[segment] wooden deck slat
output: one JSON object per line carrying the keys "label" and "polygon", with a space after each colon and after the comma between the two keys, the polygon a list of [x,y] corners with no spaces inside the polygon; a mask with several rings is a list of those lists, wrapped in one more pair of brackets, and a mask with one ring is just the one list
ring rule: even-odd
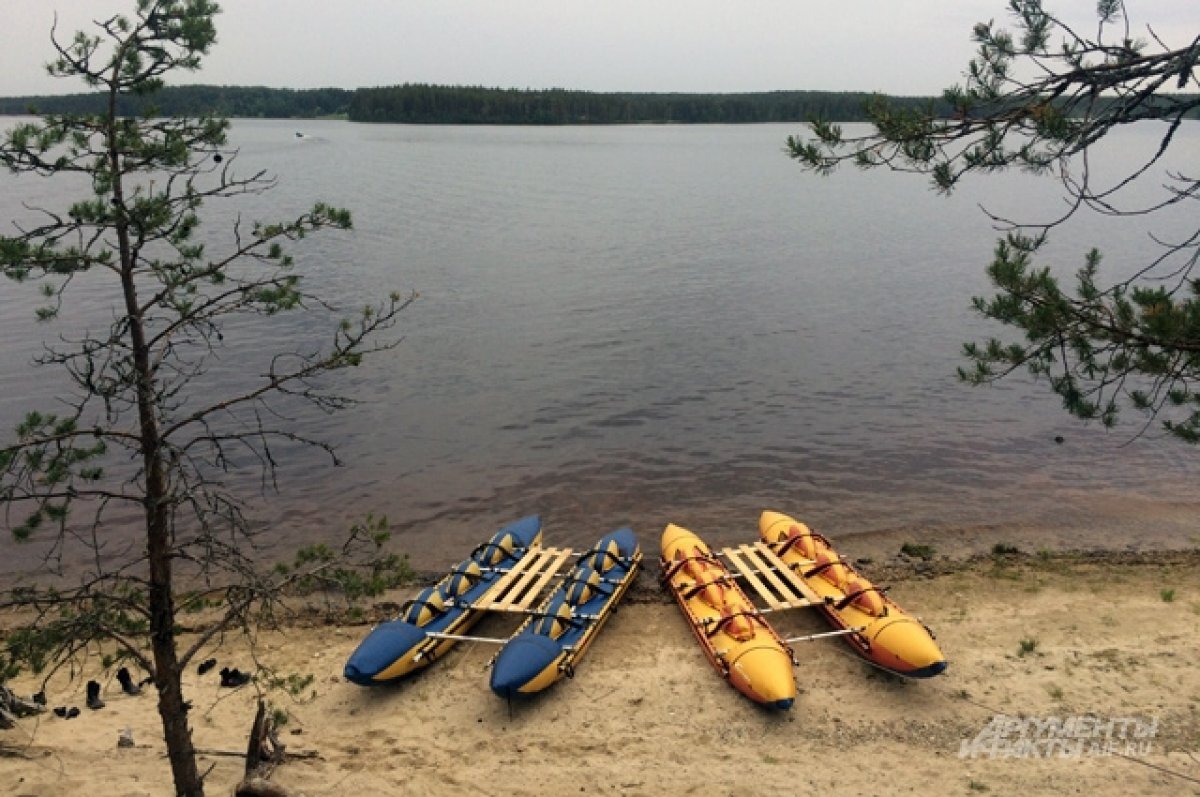
{"label": "wooden deck slat", "polygon": [[517,612],[528,610],[545,586],[557,573],[563,563],[572,553],[572,549],[540,548],[529,552],[485,594],[474,605],[475,609],[488,611]]}
{"label": "wooden deck slat", "polygon": [[[522,599],[520,608],[528,609],[550,580],[558,573],[562,566],[574,552],[570,549],[561,549],[540,575],[529,588],[526,597]],[[552,553],[555,549],[549,549]]]}
{"label": "wooden deck slat", "polygon": [[504,594],[513,583],[524,575],[535,557],[539,556],[544,549],[539,545],[532,547],[505,573],[482,595],[476,600],[476,604],[481,607],[495,601],[499,596]]}
{"label": "wooden deck slat", "polygon": [[721,551],[772,610],[802,608],[822,603],[822,598],[786,565],[768,546],[760,542],[727,548]]}
{"label": "wooden deck slat", "polygon": [[816,592],[785,563],[776,553],[763,543],[758,543],[758,547],[765,561],[770,565],[770,569],[775,572],[787,582],[810,604],[823,604],[823,598]]}
{"label": "wooden deck slat", "polygon": [[772,565],[768,563],[759,555],[760,551],[755,547],[748,545],[743,545],[742,550],[748,562],[755,566],[759,573],[766,578],[777,591],[781,600],[778,608],[790,608],[803,602],[803,598],[781,580],[774,571]]}
{"label": "wooden deck slat", "polygon": [[528,587],[545,566],[547,561],[557,553],[559,549],[544,548],[535,553],[537,554],[527,562],[523,562],[520,575],[510,587],[502,594],[497,595],[493,603],[511,605],[519,601],[520,596],[525,595]]}
{"label": "wooden deck slat", "polygon": [[728,548],[722,551],[747,582],[772,609],[787,608],[773,596],[751,570],[754,570],[738,557],[739,551],[733,548]]}

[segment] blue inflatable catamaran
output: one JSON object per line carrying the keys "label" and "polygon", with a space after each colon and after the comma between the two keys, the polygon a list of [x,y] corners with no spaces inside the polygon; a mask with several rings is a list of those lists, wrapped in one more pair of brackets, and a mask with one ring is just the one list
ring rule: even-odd
{"label": "blue inflatable catamaran", "polygon": [[[575,662],[583,655],[635,577],[642,556],[633,532],[625,527],[602,537],[594,547],[578,557],[569,572],[536,610],[530,608],[573,555],[572,550],[543,547],[541,519],[532,515],[506,526],[433,586],[423,590],[403,605],[398,618],[375,627],[349,658],[344,671],[347,679],[363,686],[395,682],[435,661],[457,642],[465,640],[498,644],[504,646],[493,660],[491,687],[498,695],[509,697],[541,691],[565,676],[573,675]],[[525,619],[510,639],[469,636],[465,633],[487,612],[518,613]]]}

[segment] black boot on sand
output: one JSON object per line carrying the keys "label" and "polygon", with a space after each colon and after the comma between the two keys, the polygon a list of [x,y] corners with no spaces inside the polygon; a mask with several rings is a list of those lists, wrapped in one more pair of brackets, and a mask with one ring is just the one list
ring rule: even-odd
{"label": "black boot on sand", "polygon": [[123,691],[127,694],[135,696],[141,694],[142,690],[141,686],[134,683],[127,668],[123,667],[117,671],[117,679],[121,686]]}
{"label": "black boot on sand", "polygon": [[87,682],[87,693],[86,704],[89,709],[98,710],[105,707],[105,703],[100,697],[100,684],[96,681],[92,680]]}

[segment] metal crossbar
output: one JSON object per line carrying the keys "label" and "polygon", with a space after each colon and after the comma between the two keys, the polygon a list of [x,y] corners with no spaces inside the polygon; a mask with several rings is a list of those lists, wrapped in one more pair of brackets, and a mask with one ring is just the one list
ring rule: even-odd
{"label": "metal crossbar", "polygon": [[773,611],[822,605],[825,601],[798,576],[766,545],[760,542],[725,548],[721,552],[744,580]]}
{"label": "metal crossbar", "polygon": [[788,638],[783,641],[789,644],[802,641],[808,641],[860,633],[866,629],[866,626],[853,627],[826,632],[811,634]]}

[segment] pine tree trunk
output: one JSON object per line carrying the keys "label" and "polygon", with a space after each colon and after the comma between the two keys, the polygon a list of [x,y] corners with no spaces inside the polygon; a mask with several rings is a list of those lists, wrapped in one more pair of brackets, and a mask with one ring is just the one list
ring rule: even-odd
{"label": "pine tree trunk", "polygon": [[[151,613],[151,631],[152,649],[155,665],[155,681],[159,696],[158,707],[177,795],[181,797],[204,797],[203,782],[199,774],[181,684],[181,668],[178,661],[174,632],[175,609],[173,603],[169,530],[166,525],[164,512],[148,505],[147,512],[149,523],[148,553],[151,574],[148,600]],[[157,519],[150,518],[153,513],[159,515]],[[148,503],[152,491],[148,488]],[[148,484],[155,480],[148,478]]]}
{"label": "pine tree trunk", "polygon": [[117,132],[116,93],[114,89],[109,96],[108,160],[113,176],[113,204],[117,217],[115,224],[120,262],[120,274],[137,385],[139,444],[145,479],[144,506],[147,536],[147,557],[149,568],[148,606],[150,613],[150,632],[159,710],[177,797],[204,797],[203,782],[198,770],[181,684],[182,671],[176,647],[172,568],[172,534],[168,509],[169,486],[158,416],[154,373],[146,336],[145,319],[139,306],[135,270],[137,256],[130,236],[130,225],[125,216],[125,199]]}
{"label": "pine tree trunk", "polygon": [[181,684],[182,669],[179,661],[175,637],[175,609],[173,601],[172,537],[167,508],[168,481],[161,451],[161,439],[155,410],[153,381],[142,320],[136,312],[136,295],[130,269],[124,275],[127,303],[131,309],[130,332],[133,340],[134,360],[139,379],[138,398],[141,442],[146,485],[145,504],[149,574],[148,602],[152,651],[155,664],[155,680],[159,698],[158,707],[163,726],[165,741],[178,797],[203,797],[203,783],[198,771]]}
{"label": "pine tree trunk", "polygon": [[180,672],[176,659],[173,640],[161,644],[157,628],[153,645],[159,697],[158,707],[163,726],[164,735],[177,795],[181,797],[204,797],[203,783],[198,771],[193,744],[180,682]]}

